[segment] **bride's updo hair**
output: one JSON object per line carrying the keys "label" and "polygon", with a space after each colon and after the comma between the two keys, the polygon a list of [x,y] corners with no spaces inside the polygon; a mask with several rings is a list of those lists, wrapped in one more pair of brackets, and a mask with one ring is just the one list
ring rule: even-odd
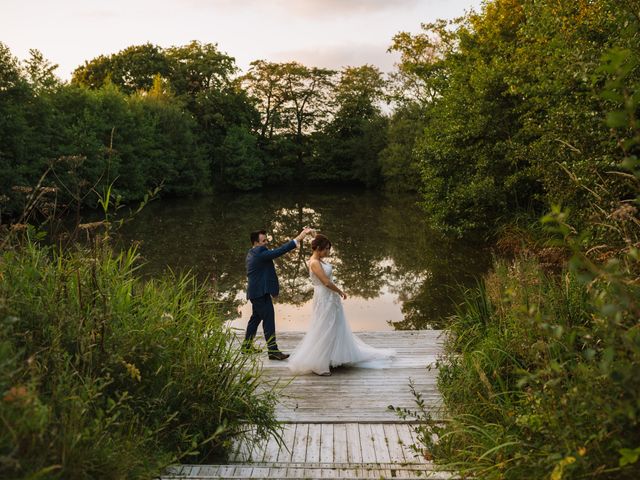
{"label": "bride's updo hair", "polygon": [[321,234],[317,234],[314,238],[311,243],[311,247],[313,251],[318,250],[324,250],[331,246],[332,245],[329,239],[325,235]]}

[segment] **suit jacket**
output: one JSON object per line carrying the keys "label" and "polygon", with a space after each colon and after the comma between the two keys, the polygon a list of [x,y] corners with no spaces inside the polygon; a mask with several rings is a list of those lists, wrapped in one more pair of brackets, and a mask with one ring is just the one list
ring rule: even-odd
{"label": "suit jacket", "polygon": [[277,296],[279,292],[279,284],[274,264],[272,260],[296,248],[296,242],[291,240],[276,249],[270,250],[264,245],[251,248],[247,253],[246,262],[247,278],[248,276],[247,298],[252,299],[261,297],[267,294]]}

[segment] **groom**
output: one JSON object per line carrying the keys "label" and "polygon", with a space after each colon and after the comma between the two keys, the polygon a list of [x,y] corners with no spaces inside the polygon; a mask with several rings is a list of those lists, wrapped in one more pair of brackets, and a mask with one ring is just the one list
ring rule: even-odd
{"label": "groom", "polygon": [[275,316],[272,298],[279,294],[279,284],[274,265],[273,260],[296,248],[307,234],[313,232],[311,228],[305,227],[298,236],[279,247],[271,250],[267,248],[268,241],[266,231],[262,230],[250,233],[250,239],[253,247],[247,252],[246,265],[248,282],[247,297],[252,305],[252,314],[248,323],[243,347],[246,351],[250,351],[259,323],[263,321],[263,329],[268,349],[268,358],[274,360],[284,360],[290,356],[279,351],[276,341],[275,332]]}

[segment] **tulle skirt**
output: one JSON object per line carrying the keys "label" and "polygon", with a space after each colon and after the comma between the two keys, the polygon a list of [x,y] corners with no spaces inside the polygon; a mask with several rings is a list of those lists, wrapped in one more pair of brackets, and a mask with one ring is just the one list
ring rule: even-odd
{"label": "tulle skirt", "polygon": [[363,368],[383,368],[389,364],[390,360],[396,353],[392,350],[375,348],[368,345],[353,334],[346,320],[341,299],[339,295],[323,286],[316,286],[314,290],[313,305],[313,316],[310,328],[300,343],[292,353],[288,361],[288,367],[293,374],[301,374],[312,373],[321,374],[330,372],[330,368],[342,365],[350,365]]}

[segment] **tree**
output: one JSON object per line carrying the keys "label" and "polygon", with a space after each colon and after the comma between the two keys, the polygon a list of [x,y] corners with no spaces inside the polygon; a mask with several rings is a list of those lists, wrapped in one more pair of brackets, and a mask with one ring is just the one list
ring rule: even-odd
{"label": "tree", "polygon": [[19,60],[13,56],[9,48],[4,44],[0,42],[0,133],[0,194],[7,205],[1,205],[4,211],[17,209],[18,205],[12,194],[12,186],[23,185],[28,181],[29,162],[26,156],[31,134],[26,111],[33,97],[33,93],[23,74]]}
{"label": "tree", "polygon": [[424,128],[426,112],[417,102],[413,103],[408,103],[398,106],[389,120],[387,131],[387,145],[379,154],[380,169],[385,188],[390,191],[419,191],[421,184],[420,160],[415,149],[417,139],[421,136]]}
{"label": "tree", "polygon": [[84,62],[84,65],[77,67],[72,74],[71,83],[73,85],[83,86],[88,88],[95,89],[99,88],[105,84],[110,79],[114,78],[113,63],[111,58],[103,55],[101,55],[91,60]]}
{"label": "tree", "polygon": [[283,76],[284,94],[286,101],[282,113],[281,120],[283,127],[287,129],[293,137],[296,147],[296,166],[298,178],[302,178],[304,174],[303,167],[303,160],[306,153],[306,135],[320,127],[327,118],[330,112],[328,107],[330,90],[333,85],[333,77],[336,72],[332,70],[313,67],[309,68],[296,62],[291,62],[283,65]]}
{"label": "tree", "polygon": [[331,99],[334,71],[328,69],[310,68],[296,62],[272,63],[260,60],[252,63],[250,71],[241,80],[260,113],[259,136],[261,148],[265,154],[267,171],[272,178],[290,179],[292,175],[301,180],[305,175],[304,166],[304,158],[309,155],[312,135],[323,127],[331,112]]}
{"label": "tree", "polygon": [[237,71],[234,58],[219,51],[217,45],[208,43],[203,44],[197,41],[193,41],[186,45],[178,47],[172,47],[166,50],[166,55],[171,67],[169,76],[173,88],[177,95],[187,95],[191,97],[203,92],[212,91],[220,91],[230,84],[232,75]]}
{"label": "tree", "polygon": [[283,82],[283,71],[282,64],[278,63],[269,62],[262,60],[257,60],[251,63],[249,71],[240,80],[241,84],[257,107],[260,114],[259,134],[260,140],[263,145],[273,137],[276,127],[280,125],[281,121],[280,119],[282,107],[286,101]]}
{"label": "tree", "polygon": [[29,49],[30,58],[25,62],[24,67],[27,80],[35,92],[49,91],[61,85],[60,80],[56,77],[54,73],[58,66],[46,60],[40,51],[36,49]]}
{"label": "tree", "polygon": [[262,186],[263,174],[263,165],[257,145],[256,138],[247,130],[238,126],[233,126],[230,130],[223,143],[221,150],[222,158],[221,163],[222,177],[225,185],[240,190],[250,190],[258,188]]}
{"label": "tree", "polygon": [[357,67],[346,67],[342,72],[333,92],[333,104],[334,116],[324,130],[324,135],[318,139],[318,149],[311,171],[314,178],[325,180],[331,179],[344,182],[359,181],[368,186],[374,186],[379,181],[379,166],[378,155],[385,144],[385,136],[379,133],[386,131],[386,118],[381,114],[380,103],[385,97],[386,84],[379,69],[369,65]]}
{"label": "tree", "polygon": [[121,51],[108,57],[102,55],[90,61],[85,62],[83,66],[79,67],[73,72],[72,83],[86,86],[90,88],[99,88],[109,81],[127,93],[134,93],[141,90],[148,90],[152,88],[154,77],[159,74],[163,77],[168,77],[172,71],[170,62],[166,54],[160,47],[148,43],[141,45],[128,47]]}
{"label": "tree", "polygon": [[458,40],[454,27],[459,24],[460,20],[450,21],[440,19],[434,22],[421,24],[422,33],[412,34],[405,32],[400,32],[393,37],[389,52],[398,52],[401,56],[400,61],[396,66],[398,71],[391,73],[391,87],[393,100],[398,104],[411,103],[418,103],[422,108],[434,101],[438,96],[441,90],[446,87],[447,81],[445,59],[457,48]]}

